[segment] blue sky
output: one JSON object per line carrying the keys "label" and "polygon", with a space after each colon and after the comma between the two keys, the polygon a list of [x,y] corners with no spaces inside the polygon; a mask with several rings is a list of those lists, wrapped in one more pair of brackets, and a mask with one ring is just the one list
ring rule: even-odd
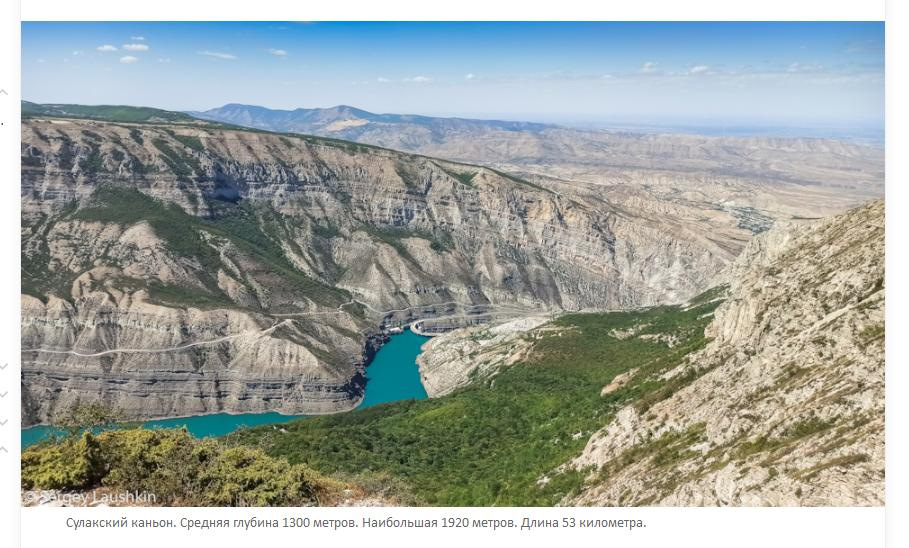
{"label": "blue sky", "polygon": [[200,110],[235,102],[278,108],[319,107],[347,104],[373,111],[551,121],[689,124],[823,125],[873,127],[883,126],[883,23],[382,23],[282,23],[278,22],[160,23],[138,22],[73,23],[26,22],[22,27],[22,98],[38,102],[145,105],[177,110]]}

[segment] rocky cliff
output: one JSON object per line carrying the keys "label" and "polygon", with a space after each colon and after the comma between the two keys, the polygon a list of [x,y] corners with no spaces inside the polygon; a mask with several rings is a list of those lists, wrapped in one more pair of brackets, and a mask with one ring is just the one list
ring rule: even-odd
{"label": "rocky cliff", "polygon": [[423,345],[421,354],[417,357],[422,383],[429,397],[439,397],[469,383],[472,379],[481,377],[502,368],[521,361],[532,348],[532,341],[524,335],[549,321],[550,316],[526,316],[520,318],[498,322],[492,325],[454,330],[432,339]]}
{"label": "rocky cliff", "polygon": [[592,308],[621,308],[682,300],[704,288],[741,247],[748,231],[732,227],[722,230],[701,218],[666,223],[660,211],[637,212],[598,200],[569,196],[499,171],[335,140],[243,130],[183,119],[162,122],[160,113],[141,123],[66,118],[61,115],[27,118],[22,127],[22,239],[23,411],[26,423],[40,422],[78,402],[101,399],[121,408],[129,418],[225,411],[326,412],[352,408],[362,395],[362,366],[369,353],[368,337],[383,323],[437,315],[496,311],[499,307],[530,312]]}
{"label": "rocky cliff", "polygon": [[614,420],[590,438],[584,451],[569,466],[590,472],[580,493],[563,501],[569,505],[883,505],[884,457],[884,206],[879,201],[830,219],[775,229],[756,238],[727,271],[728,294],[705,333],[713,340],[663,377],[681,379],[679,391],[651,406],[628,405],[619,410]]}
{"label": "rocky cliff", "polygon": [[754,137],[736,137],[587,130],[548,124],[393,114],[377,114],[347,106],[318,109],[277,110],[247,105],[234,104],[192,114],[197,117],[276,131],[291,131],[344,139],[437,157],[491,166],[515,174],[564,194],[608,202],[614,208],[627,209],[633,215],[659,215],[662,222],[686,224],[695,218],[710,224],[721,240],[727,240],[732,226],[756,233],[765,230],[777,220],[829,216],[883,196],[883,149],[834,139]]}

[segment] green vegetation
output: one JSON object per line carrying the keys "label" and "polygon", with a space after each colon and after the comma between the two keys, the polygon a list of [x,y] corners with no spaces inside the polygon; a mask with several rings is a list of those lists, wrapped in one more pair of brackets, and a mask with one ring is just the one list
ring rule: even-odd
{"label": "green vegetation", "polygon": [[462,184],[466,186],[472,187],[473,186],[472,182],[477,172],[475,171],[459,172],[443,168],[441,168],[445,173],[457,180]]}
{"label": "green vegetation", "polygon": [[704,423],[698,423],[681,432],[671,432],[629,448],[616,458],[605,465],[598,472],[599,481],[604,481],[631,464],[648,460],[656,467],[667,469],[686,459],[698,454],[688,449],[694,444],[702,440],[705,432],[705,427]]}
{"label": "green vegetation", "polygon": [[454,243],[450,234],[442,230],[430,231],[416,228],[389,226],[377,226],[365,224],[361,228],[371,236],[394,247],[401,256],[412,262],[416,262],[401,240],[407,238],[417,238],[429,241],[431,250],[442,253],[454,249]]}
{"label": "green vegetation", "polygon": [[90,151],[87,156],[79,161],[80,168],[85,175],[92,175],[102,171],[104,169],[102,156],[100,150],[100,145],[93,142],[89,144]]}
{"label": "green vegetation", "polygon": [[695,297],[689,301],[689,305],[699,305],[708,303],[712,301],[721,300],[725,298],[728,292],[728,285],[724,284],[721,284],[706,291]]}
{"label": "green vegetation", "polygon": [[828,430],[835,426],[835,420],[824,420],[814,417],[809,417],[788,427],[778,435],[773,437],[761,436],[741,444],[735,454],[736,458],[743,459],[758,453],[770,452],[787,447],[805,438]]}
{"label": "green vegetation", "polygon": [[92,430],[109,426],[121,420],[119,413],[105,405],[97,402],[77,405],[73,408],[58,413],[53,420],[55,426],[68,432],[71,436],[75,436],[84,430]]}
{"label": "green vegetation", "polygon": [[858,343],[863,349],[876,341],[883,341],[885,334],[885,328],[883,324],[873,324],[865,327],[858,333]]}
{"label": "green vegetation", "polygon": [[202,309],[233,308],[238,307],[232,300],[218,290],[210,287],[205,291],[195,287],[187,287],[171,284],[167,284],[155,279],[143,279],[120,276],[115,279],[115,286],[125,291],[134,292],[141,289],[147,291],[151,302],[169,306],[190,307]]}
{"label": "green vegetation", "polygon": [[[661,372],[678,365],[685,355],[706,345],[702,332],[710,318],[698,318],[717,307],[718,303],[701,304],[686,310],[681,307],[663,307],[632,312],[569,315],[552,322],[558,330],[548,332],[536,341],[531,357],[442,398],[386,404],[345,414],[312,418],[285,424],[287,433],[276,434],[272,429],[258,428],[231,435],[231,441],[264,448],[270,455],[301,463],[330,474],[391,476],[402,480],[424,505],[550,505],[582,485],[585,472],[575,470],[554,475],[553,470],[581,452],[590,434],[608,422],[618,408],[670,384],[652,380]],[[671,348],[657,340],[634,337],[619,339],[609,335],[612,330],[644,326],[640,334],[673,333],[680,341]],[[654,449],[652,456],[665,463],[677,458],[686,437],[698,435],[694,431]],[[617,375],[637,367],[639,372],[623,387],[603,398],[599,391]],[[537,483],[545,475],[549,481]]]}
{"label": "green vegetation", "polygon": [[35,297],[45,302],[47,293],[56,295],[68,300],[71,294],[71,286],[77,275],[65,269],[51,269],[50,260],[50,251],[47,241],[48,234],[58,220],[68,217],[77,207],[76,202],[72,202],[57,215],[53,216],[42,214],[40,220],[32,224],[33,233],[31,239],[23,231],[21,265],[21,292]]}
{"label": "green vegetation", "polygon": [[313,223],[312,226],[313,233],[317,236],[324,239],[330,239],[341,235],[340,229],[335,226],[330,224],[325,224]]}
{"label": "green vegetation", "polygon": [[38,104],[22,100],[22,118],[46,116],[44,117],[54,117],[81,118],[119,122],[192,122],[196,120],[187,114],[146,107],[141,107],[114,105],[99,105],[95,106],[66,104]]}
{"label": "green vegetation", "polygon": [[205,148],[202,142],[198,137],[178,134],[171,130],[165,130],[170,136],[185,146],[198,152],[202,152]]}
{"label": "green vegetation", "polygon": [[65,133],[59,133],[61,143],[57,153],[58,160],[61,170],[68,171],[74,167],[75,154],[73,152],[73,142]]}
{"label": "green vegetation", "polygon": [[851,454],[838,457],[823,462],[804,470],[799,471],[795,476],[799,480],[805,481],[810,479],[824,470],[837,467],[846,468],[862,463],[866,462],[870,460],[869,455],[860,453],[858,454]]}
{"label": "green vegetation", "polygon": [[263,231],[257,212],[251,205],[226,203],[214,205],[211,219],[202,219],[190,215],[174,204],[168,204],[155,199],[133,188],[109,185],[96,188],[88,204],[70,215],[74,219],[130,225],[145,221],[176,255],[196,262],[199,266],[198,274],[208,284],[209,294],[202,293],[196,288],[185,288],[152,283],[148,286],[152,296],[171,303],[191,303],[214,306],[231,302],[219,290],[214,277],[221,265],[220,252],[206,241],[211,238],[227,240],[241,252],[257,261],[269,276],[279,276],[282,289],[309,296],[318,302],[337,305],[348,299],[347,293],[342,290],[330,287],[308,277],[293,266],[278,243]]}
{"label": "green vegetation", "polygon": [[186,179],[191,177],[197,173],[201,174],[202,170],[196,158],[182,152],[174,150],[164,139],[156,138],[151,143],[162,153],[162,159],[168,167],[178,178]]}
{"label": "green vegetation", "polygon": [[100,135],[94,132],[87,130],[82,130],[81,133],[86,137],[91,140],[98,141],[102,141],[103,137]]}
{"label": "green vegetation", "polygon": [[424,186],[421,180],[421,174],[418,166],[415,166],[409,163],[398,161],[395,166],[395,171],[407,188],[419,191],[423,190]]}
{"label": "green vegetation", "polygon": [[516,183],[520,185],[526,186],[542,192],[553,194],[551,190],[530,182],[522,178],[491,168],[486,168],[504,178]]}
{"label": "green vegetation", "polygon": [[297,506],[328,502],[346,486],[341,482],[324,477],[302,464],[290,465],[283,459],[270,457],[259,449],[230,445],[211,439],[200,440],[193,437],[184,429],[134,429],[108,431],[97,435],[87,432],[32,446],[23,452],[21,461],[22,487],[28,489],[82,490],[103,487],[153,494],[159,504],[226,506]]}
{"label": "green vegetation", "polygon": [[44,158],[41,156],[21,156],[21,165],[24,167],[43,167],[45,164]]}
{"label": "green vegetation", "polygon": [[132,128],[129,132],[130,137],[140,146],[144,144],[144,140],[141,133],[138,129]]}

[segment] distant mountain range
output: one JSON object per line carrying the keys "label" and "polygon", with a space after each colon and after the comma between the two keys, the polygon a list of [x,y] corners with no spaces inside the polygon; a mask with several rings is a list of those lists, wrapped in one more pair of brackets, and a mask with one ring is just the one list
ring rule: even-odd
{"label": "distant mountain range", "polygon": [[695,173],[710,177],[731,177],[779,183],[791,183],[854,188],[857,184],[864,199],[879,196],[882,182],[882,150],[837,140],[808,138],[742,137],[583,129],[542,123],[436,117],[402,114],[377,114],[346,105],[324,108],[281,110],[242,104],[229,104],[222,107],[186,114],[201,119],[272,131],[299,133],[336,138],[459,161],[489,165],[528,177],[540,176],[557,179],[600,183],[618,177],[624,179],[637,170]]}
{"label": "distant mountain range", "polygon": [[240,125],[265,130],[327,135],[357,141],[366,134],[373,133],[377,127],[395,126],[400,130],[406,128],[427,130],[436,140],[442,140],[453,132],[476,131],[541,131],[555,126],[541,123],[436,117],[406,114],[377,114],[346,105],[340,105],[328,108],[300,108],[292,110],[282,110],[243,104],[228,104],[221,107],[199,112],[189,110],[188,115],[203,119]]}
{"label": "distant mountain range", "polygon": [[139,107],[120,105],[87,105],[65,104],[40,104],[27,101],[21,101],[21,113],[23,118],[38,116],[63,117],[99,120],[114,120],[124,122],[192,122],[194,118],[187,114],[148,107]]}

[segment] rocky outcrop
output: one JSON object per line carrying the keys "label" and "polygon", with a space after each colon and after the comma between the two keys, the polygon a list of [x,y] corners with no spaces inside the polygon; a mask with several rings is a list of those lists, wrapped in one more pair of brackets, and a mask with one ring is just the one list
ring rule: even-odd
{"label": "rocky outcrop", "polygon": [[493,165],[511,164],[526,169],[552,166],[615,173],[616,168],[627,174],[639,170],[738,176],[745,179],[835,186],[882,182],[883,150],[832,139],[757,137],[737,137],[586,130],[540,123],[373,113],[349,106],[315,109],[277,110],[243,104],[232,104],[191,114],[200,118],[274,131],[287,131],[338,138],[450,159]]}
{"label": "rocky outcrop", "polygon": [[549,321],[550,316],[532,316],[498,322],[491,325],[458,329],[433,338],[423,345],[421,353],[417,359],[423,385],[429,397],[442,396],[476,379],[492,374],[501,367],[511,365],[521,360],[532,349],[532,340],[523,336]]}
{"label": "rocky outcrop", "polygon": [[731,242],[735,252],[749,235],[768,229],[777,220],[829,216],[883,196],[883,148],[832,139],[756,137],[738,137],[587,130],[546,124],[391,114],[376,114],[347,106],[286,111],[235,104],[192,114],[207,119],[278,131],[288,131],[339,138],[433,156],[495,167],[575,198],[606,204],[614,210],[623,210],[635,217],[655,216],[661,222],[683,228],[699,224],[720,245]]}
{"label": "rocky outcrop", "polygon": [[592,471],[581,493],[563,502],[584,505],[831,505],[883,505],[884,457],[884,206],[880,201],[826,220],[778,228],[756,238],[724,275],[729,285],[727,300],[718,308],[706,334],[713,339],[705,349],[694,354],[666,376],[694,378],[666,399],[643,411],[632,404],[621,409],[613,421],[591,437],[584,451],[570,466]]}
{"label": "rocky outcrop", "polygon": [[515,304],[531,308],[623,307],[681,300],[704,288],[710,277],[734,257],[740,246],[714,242],[704,227],[693,224],[681,233],[661,224],[658,216],[635,215],[568,198],[516,178],[483,168],[332,141],[252,132],[195,127],[144,125],[140,127],[97,122],[57,120],[28,122],[23,129],[23,212],[30,230],[74,201],[83,202],[103,183],[124,183],[200,218],[217,216],[217,204],[242,201],[270,211],[268,235],[279,241],[294,266],[312,278],[348,291],[378,311],[449,302]]}
{"label": "rocky outcrop", "polygon": [[[363,392],[364,340],[358,335],[321,328],[332,335],[319,340],[298,321],[224,308],[208,310],[162,306],[148,302],[144,291],[127,294],[115,302],[109,293],[95,291],[70,302],[51,296],[46,303],[25,294],[22,298],[22,345],[23,423],[28,424],[50,419],[86,401],[100,401],[115,409],[126,419],[188,415],[218,412],[253,412],[276,411],[289,414],[313,414],[349,410],[359,402]],[[331,354],[338,357],[329,361],[323,356]]]}
{"label": "rocky outcrop", "polygon": [[740,232],[725,233],[700,220],[667,223],[661,212],[635,212],[598,200],[567,196],[496,170],[333,140],[226,128],[193,121],[130,123],[36,117],[22,125],[23,367],[23,413],[27,424],[42,421],[78,402],[104,400],[134,418],[226,411],[326,412],[351,408],[360,400],[368,337],[381,325],[430,316],[523,311],[527,314],[591,308],[621,308],[683,300],[704,288],[741,248]]}

